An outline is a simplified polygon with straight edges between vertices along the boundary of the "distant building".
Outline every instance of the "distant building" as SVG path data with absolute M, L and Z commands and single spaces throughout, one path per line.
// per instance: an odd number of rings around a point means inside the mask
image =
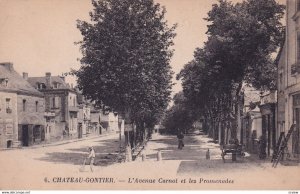
M 96 109 L 98 108 L 91 107 L 90 114 L 90 119 L 91 117 L 90 124 L 90 132 L 91 134 L 95 134 L 99 135 L 103 133 L 102 128 L 100 124 L 101 116 L 101 109 Z
M 240 109 L 242 109 L 241 124 L 241 129 L 239 134 L 238 135 L 240 143 L 245 145 L 247 151 L 251 152 L 255 152 L 254 139 L 258 138 L 261 134 L 261 114 L 258 105 L 260 101 L 260 92 L 254 88 L 245 84 L 244 83 L 242 90 L 243 90 L 242 95 L 242 101 L 244 102 L 240 103 L 244 106 Z
M 276 106 L 277 102 L 277 92 L 275 91 L 271 91 L 273 92 L 268 92 L 264 94 L 261 96 L 260 109 L 262 117 L 262 132 L 261 136 L 265 139 L 266 143 L 266 152 L 267 156 L 271 156 L 272 153 L 273 155 L 274 150 L 276 147 L 276 136 L 278 136 L 276 128 L 276 121 L 275 123 L 276 118 L 276 114 L 277 110 Z
M 47 138 L 51 141 L 62 140 L 60 139 L 78 138 L 78 114 L 79 110 L 77 100 L 77 93 L 75 89 L 71 87 L 65 82 L 64 77 L 56 76 L 51 76 L 51 73 L 48 72 L 44 77 L 29 77 L 28 80 L 30 84 L 45 95 L 45 99 L 46 121 L 47 131 L 51 132 Z
M 118 127 L 118 114 L 113 112 L 103 110 L 100 114 L 100 124 L 102 128 L 102 133 L 109 132 L 114 132 L 112 131 L 118 132 L 119 128 Z
M 28 146 L 44 142 L 46 137 L 44 113 L 45 107 L 44 95 L 33 87 L 26 81 L 28 77 L 26 73 L 21 76 L 14 70 L 12 63 L 0 63 L 0 147 L 7 148 L 21 146 Z

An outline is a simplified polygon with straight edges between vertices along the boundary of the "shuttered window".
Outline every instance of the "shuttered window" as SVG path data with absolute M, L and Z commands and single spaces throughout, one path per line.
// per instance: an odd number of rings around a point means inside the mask
M 55 102 L 56 108 L 60 108 L 60 97 L 55 97 Z

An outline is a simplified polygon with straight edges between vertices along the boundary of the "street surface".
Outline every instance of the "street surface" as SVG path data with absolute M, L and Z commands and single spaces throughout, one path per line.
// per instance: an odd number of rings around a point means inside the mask
M 273 169 L 269 160 L 263 161 L 254 156 L 247 155 L 244 159 L 238 158 L 237 162 L 232 162 L 230 156 L 226 156 L 226 163 L 223 163 L 221 156 L 221 151 L 218 144 L 213 143 L 208 137 L 195 130 L 195 132 L 185 136 L 184 141 L 185 145 L 182 150 L 178 150 L 176 136 L 166 136 L 154 134 L 152 139 L 148 142 L 144 150 L 140 156 L 134 162 L 120 163 L 116 162 L 119 149 L 118 134 L 114 134 L 67 143 L 63 143 L 49 146 L 0 151 L 1 177 L 6 177 L 0 179 L 0 188 L 33 189 L 72 189 L 120 189 L 124 188 L 137 189 L 150 189 L 158 186 L 162 189 L 238 189 L 242 187 L 248 189 L 295 189 L 300 187 L 300 170 L 299 166 L 286 166 L 278 165 L 277 169 Z M 83 173 L 80 169 L 87 154 L 87 150 L 88 146 L 93 146 L 96 153 L 94 172 L 90 172 L 88 164 L 84 167 Z M 92 184 L 90 179 L 86 182 L 80 184 L 61 182 L 59 181 L 66 181 L 65 177 L 73 177 L 94 178 Z M 225 183 L 208 183 L 211 180 L 223 180 L 228 181 Z M 210 148 L 210 160 L 206 159 L 206 150 Z M 160 150 L 162 159 L 161 161 L 157 161 L 157 154 Z M 146 157 L 146 161 L 141 161 L 143 153 Z M 179 183 L 185 178 L 186 183 Z M 102 183 L 95 183 L 97 181 Z

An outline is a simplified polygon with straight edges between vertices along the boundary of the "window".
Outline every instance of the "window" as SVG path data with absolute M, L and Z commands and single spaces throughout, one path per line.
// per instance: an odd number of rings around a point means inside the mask
M 2 87 L 7 87 L 8 85 L 8 78 L 0 78 L 0 85 L 4 86 Z
M 26 111 L 26 101 L 27 100 L 23 99 L 23 111 Z
M 52 108 L 55 108 L 56 106 L 55 101 L 55 97 L 53 97 L 52 100 Z
M 279 76 L 280 78 L 280 83 L 282 86 L 283 78 L 283 74 L 281 72 Z
M 52 100 L 52 108 L 59 108 L 60 106 L 59 107 L 60 103 L 60 97 L 53 97 Z
M 297 7 L 297 11 L 300 11 L 300 0 L 297 0 L 297 6 L 296 4 Z
M 38 101 L 36 101 L 35 104 L 36 112 L 38 112 Z
M 12 112 L 11 105 L 11 99 L 10 98 L 6 98 L 6 111 L 7 113 L 11 113 Z
M 47 86 L 43 83 L 38 83 L 38 89 L 45 89 L 46 87 Z
M 60 84 L 57 82 L 55 82 L 53 86 L 53 88 L 58 89 Z

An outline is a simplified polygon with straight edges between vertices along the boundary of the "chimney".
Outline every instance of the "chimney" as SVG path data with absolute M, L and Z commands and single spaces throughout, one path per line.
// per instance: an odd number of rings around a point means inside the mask
M 52 88 L 52 84 L 51 73 L 50 72 L 46 72 L 46 88 L 48 89 Z
M 24 80 L 28 80 L 28 73 L 24 72 L 23 73 L 23 78 Z
M 14 70 L 13 69 L 13 63 L 9 62 L 4 62 L 6 63 L 0 63 L 0 65 L 4 66 L 6 68 L 10 71 Z

